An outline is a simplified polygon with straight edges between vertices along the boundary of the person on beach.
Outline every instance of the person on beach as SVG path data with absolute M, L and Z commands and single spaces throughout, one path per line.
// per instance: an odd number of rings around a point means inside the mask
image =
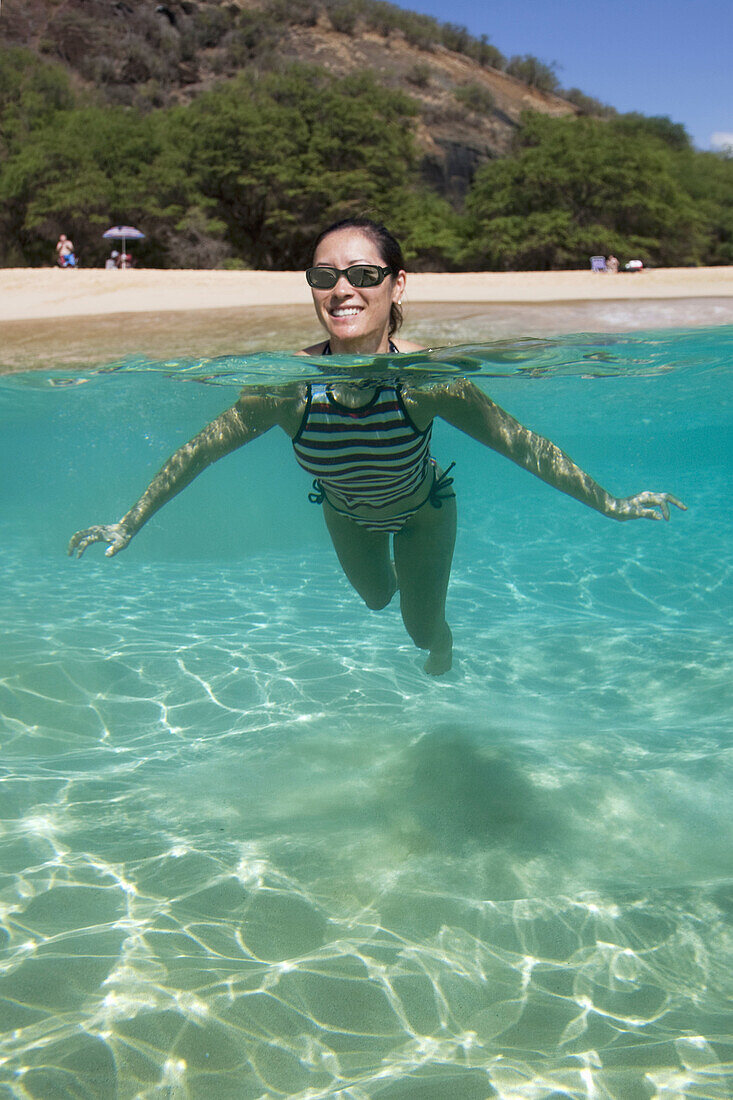
M 613 519 L 669 519 L 669 506 L 686 507 L 669 494 L 645 491 L 624 499 L 613 497 L 549 440 L 523 426 L 470 381 L 462 378 L 416 386 L 393 380 L 339 378 L 343 368 L 332 371 L 333 382 L 293 383 L 275 387 L 245 387 L 237 401 L 170 457 L 134 506 L 117 523 L 83 529 L 72 536 L 67 553 L 79 557 L 95 542 L 108 543 L 107 557 L 121 552 L 153 514 L 212 463 L 277 426 L 290 437 L 297 462 L 315 479 L 309 499 L 320 506 L 343 573 L 371 610 L 386 608 L 397 591 L 404 625 L 416 646 L 428 652 L 425 671 L 437 676 L 451 669 L 452 634 L 444 613 L 456 531 L 456 504 L 451 479 L 430 454 L 432 422 L 437 416 L 561 491 Z M 312 356 L 394 354 L 422 350 L 397 336 L 406 281 L 405 264 L 399 244 L 384 227 L 358 217 L 330 225 L 316 240 L 312 266 L 306 272 L 316 314 L 328 337 L 299 353 Z
M 61 234 L 56 246 L 57 262 L 58 266 L 63 268 L 76 266 L 76 257 L 73 243 L 65 234 Z

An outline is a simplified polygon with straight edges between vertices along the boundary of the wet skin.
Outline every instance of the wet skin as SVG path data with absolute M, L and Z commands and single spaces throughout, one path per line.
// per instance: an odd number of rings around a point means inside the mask
M 451 668 L 452 638 L 444 613 L 456 528 L 456 500 L 446 499 L 438 509 L 427 502 L 434 476 L 432 466 L 414 494 L 382 510 L 362 506 L 353 513 L 382 520 L 420 506 L 394 537 L 394 564 L 390 556 L 389 534 L 365 529 L 324 503 L 324 516 L 338 559 L 352 585 L 371 609 L 386 607 L 399 588 L 401 612 L 406 629 L 417 647 L 429 651 L 425 671 L 438 676 Z M 457 379 L 423 388 L 403 387 L 402 394 L 409 417 L 422 432 L 438 417 L 552 486 L 611 519 L 622 521 L 634 519 L 669 520 L 670 505 L 685 511 L 685 505 L 669 493 L 645 491 L 624 499 L 612 496 L 551 441 L 525 427 L 467 379 Z M 122 551 L 153 514 L 194 480 L 207 466 L 277 426 L 292 439 L 299 430 L 306 407 L 306 385 L 296 382 L 279 388 L 246 387 L 237 401 L 170 457 L 135 504 L 117 523 L 91 527 L 73 534 L 67 553 L 80 557 L 91 544 L 105 542 L 109 558 Z M 389 310 L 404 292 L 405 272 L 400 272 L 373 288 L 353 288 L 343 274 L 331 290 L 313 290 L 314 306 L 335 353 L 386 353 L 389 348 Z M 355 263 L 384 264 L 384 259 L 366 234 L 351 229 L 329 234 L 318 248 L 313 263 L 344 269 Z M 375 388 L 343 381 L 330 387 L 338 401 L 353 408 L 369 404 Z M 416 350 L 415 345 L 397 340 L 398 351 Z M 305 354 L 321 354 L 323 342 L 306 349 Z
M 459 379 L 420 390 L 406 389 L 403 394 L 410 416 L 422 431 L 436 415 L 554 487 L 612 519 L 623 521 L 634 519 L 669 520 L 670 505 L 685 510 L 685 505 L 670 494 L 645 491 L 624 499 L 612 496 L 549 440 L 528 429 L 499 407 L 470 381 Z M 236 402 L 169 458 L 135 505 L 115 524 L 91 527 L 76 533 L 69 543 L 69 554 L 80 556 L 96 541 L 109 544 L 105 554 L 111 557 L 123 549 L 154 513 L 183 489 L 207 466 L 277 426 L 292 438 L 297 433 L 305 407 L 305 386 L 295 385 L 276 391 L 244 390 Z M 446 650 L 446 623 L 439 609 L 444 605 L 443 578 L 445 562 L 451 558 L 455 525 L 455 503 L 437 510 L 428 505 L 415 514 L 395 538 L 395 563 L 403 604 L 403 615 L 409 633 L 420 648 Z M 385 606 L 395 590 L 384 579 L 389 576 L 388 535 L 367 531 L 327 508 L 326 521 L 338 555 L 347 575 L 370 607 Z M 412 593 L 408 579 L 426 569 L 428 562 L 431 568 L 426 590 Z M 437 611 L 428 593 L 435 594 L 435 583 L 440 585 Z M 424 623 L 417 610 L 422 605 L 433 626 Z M 415 503 L 430 490 L 422 485 L 415 495 Z M 393 511 L 409 509 L 411 502 L 401 502 Z M 440 550 L 440 562 L 434 563 L 436 545 Z M 364 403 L 364 391 L 356 390 L 361 399 L 357 404 Z M 382 510 L 378 515 L 387 517 L 390 510 Z M 441 579 L 434 581 L 433 570 Z

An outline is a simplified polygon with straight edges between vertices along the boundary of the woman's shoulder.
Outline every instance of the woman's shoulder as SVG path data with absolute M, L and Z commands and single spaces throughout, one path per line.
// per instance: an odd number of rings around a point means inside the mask
M 426 350 L 424 345 L 419 344 L 399 338 L 391 340 L 399 353 L 408 353 Z
M 237 403 L 240 414 L 244 414 L 248 419 L 264 427 L 278 424 L 288 435 L 293 436 L 297 431 L 306 406 L 307 392 L 307 383 L 300 381 L 294 381 L 289 383 L 274 385 L 261 384 L 245 386 L 241 391 Z
M 402 391 L 404 401 L 415 423 L 423 429 L 437 416 L 449 419 L 456 408 L 463 409 L 470 405 L 475 405 L 476 398 L 479 393 L 474 383 L 464 377 L 460 376 L 441 381 L 405 386 Z

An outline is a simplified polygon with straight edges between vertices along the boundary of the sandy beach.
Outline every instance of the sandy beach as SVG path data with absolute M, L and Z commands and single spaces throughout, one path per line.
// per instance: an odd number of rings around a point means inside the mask
M 220 355 L 298 347 L 319 337 L 303 272 L 148 270 L 66 270 L 48 269 L 0 269 L 0 371 L 56 365 L 85 366 L 136 353 L 155 357 Z M 410 275 L 405 300 L 406 314 L 405 337 L 433 345 L 471 343 L 517 336 L 579 332 L 625 331 L 636 328 L 690 327 L 733 323 L 733 267 L 720 268 L 668 269 L 613 275 L 585 271 L 506 273 L 426 273 Z

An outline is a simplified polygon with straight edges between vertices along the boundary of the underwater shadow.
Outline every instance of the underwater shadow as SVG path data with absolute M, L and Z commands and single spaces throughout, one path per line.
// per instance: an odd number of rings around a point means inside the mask
M 550 794 L 532 783 L 519 763 L 507 752 L 481 749 L 463 732 L 446 726 L 424 735 L 407 747 L 400 755 L 397 774 L 392 777 L 389 801 L 393 812 L 398 809 L 402 832 L 414 832 L 414 839 L 423 838 L 420 847 L 465 854 L 472 849 L 492 847 L 509 848 L 516 852 L 540 853 L 556 846 L 567 829 L 563 816 L 552 806 Z

